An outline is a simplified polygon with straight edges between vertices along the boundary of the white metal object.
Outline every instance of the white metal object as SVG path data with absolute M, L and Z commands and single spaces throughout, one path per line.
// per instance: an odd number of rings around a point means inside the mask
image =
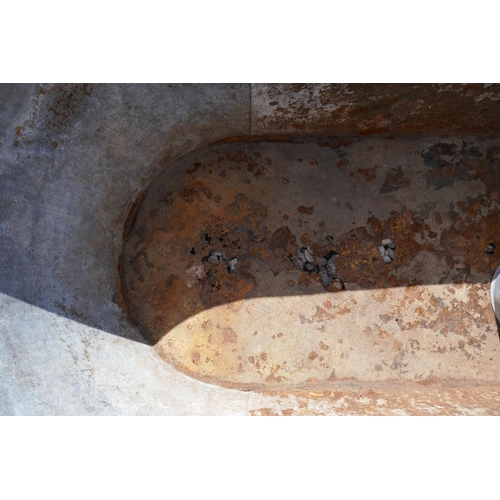
M 500 265 L 494 274 L 493 279 L 491 285 L 491 300 L 493 309 L 497 318 L 500 322 Z

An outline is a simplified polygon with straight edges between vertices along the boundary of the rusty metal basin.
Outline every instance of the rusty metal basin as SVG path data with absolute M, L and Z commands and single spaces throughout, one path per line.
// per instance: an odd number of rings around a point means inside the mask
M 126 223 L 121 264 L 122 290 L 129 316 L 164 360 L 190 376 L 206 382 L 244 390 L 337 389 L 341 387 L 400 384 L 410 387 L 439 383 L 454 387 L 497 383 L 500 379 L 500 352 L 497 326 L 490 302 L 490 280 L 499 262 L 498 213 L 500 206 L 500 142 L 492 138 L 388 137 L 352 136 L 339 138 L 290 137 L 282 140 L 228 140 L 193 151 L 166 167 L 137 200 Z M 328 264 L 334 260 L 336 275 L 324 276 Z M 391 258 L 387 258 L 387 240 L 391 240 Z
M 499 337 L 490 299 L 490 284 L 499 262 L 498 232 L 500 120 L 500 84 L 4 84 L 0 85 L 0 412 L 4 415 L 430 415 L 500 415 Z

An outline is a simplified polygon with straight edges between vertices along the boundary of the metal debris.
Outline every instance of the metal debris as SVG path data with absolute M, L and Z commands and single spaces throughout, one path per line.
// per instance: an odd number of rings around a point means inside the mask
M 328 275 L 326 270 L 325 269 L 321 269 L 319 273 L 320 278 L 321 276 L 322 283 L 325 288 L 329 286 L 332 281 L 330 277 Z
M 485 249 L 485 253 L 490 254 L 488 255 L 492 255 L 494 254 L 496 249 L 496 245 L 492 243 L 491 243 L 487 245 Z
M 387 264 L 391 263 L 395 257 L 395 252 L 396 244 L 390 239 L 383 239 L 380 246 L 378 248 L 381 254 L 383 261 Z
M 324 259 L 328 261 L 330 260 L 334 260 L 338 258 L 339 256 L 340 255 L 336 252 L 332 250 L 328 253 L 328 254 L 324 256 Z
M 327 274 L 332 280 L 336 280 L 338 278 L 336 266 L 333 261 L 333 259 L 330 259 L 327 263 L 326 267 L 325 269 Z
M 315 273 L 319 273 L 319 269 L 318 265 L 313 262 L 306 262 L 304 265 L 303 270 L 308 272 L 310 274 Z
M 302 247 L 297 250 L 297 254 L 303 263 L 314 263 L 314 257 L 312 251 L 307 247 Z
M 303 264 L 307 261 L 305 257 L 304 250 L 302 250 L 306 247 L 302 247 L 297 250 L 297 255 L 298 255 L 300 260 L 302 263 Z
M 306 259 L 306 261 L 310 263 L 314 263 L 314 258 L 312 253 L 307 247 L 304 251 L 304 255 Z
M 234 258 L 228 261 L 228 272 L 232 272 L 235 270 L 238 259 L 236 258 Z
M 216 265 L 222 261 L 225 260 L 225 256 L 223 252 L 218 250 L 213 250 L 215 251 L 211 251 L 208 260 L 209 264 Z
M 322 257 L 318 257 L 316 260 L 316 262 L 320 268 L 325 267 L 327 265 L 327 261 L 326 259 Z
M 309 273 L 310 274 L 317 273 L 321 279 L 323 285 L 326 289 L 332 282 L 339 282 L 344 290 L 345 288 L 343 280 L 338 276 L 336 267 L 334 260 L 338 258 L 339 254 L 332 250 L 322 257 L 318 257 L 315 259 L 313 252 L 309 247 L 304 246 L 296 250 L 300 260 L 293 260 L 294 265 Z M 291 255 L 289 258 L 292 260 Z

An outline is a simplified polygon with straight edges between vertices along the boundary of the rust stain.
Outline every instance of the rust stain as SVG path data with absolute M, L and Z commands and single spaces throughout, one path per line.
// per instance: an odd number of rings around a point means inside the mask
M 319 344 L 319 345 L 321 349 L 326 351 L 327 350 L 329 349 L 329 346 L 324 343 L 321 340 Z
M 276 412 L 269 408 L 261 408 L 254 410 L 250 410 L 250 414 L 253 416 L 280 416 L 280 414 Z
M 384 182 L 380 189 L 380 194 L 390 193 L 409 186 L 411 182 L 410 178 L 405 176 L 405 175 L 400 165 L 395 169 L 391 169 L 387 174 Z
M 314 206 L 312 205 L 308 207 L 304 206 L 305 205 L 300 205 L 297 210 L 301 213 L 308 215 L 312 215 L 314 211 Z
M 364 177 L 367 182 L 369 182 L 375 179 L 376 177 L 377 168 L 361 168 L 357 169 L 358 174 L 359 173 Z
M 45 121 L 48 128 L 54 130 L 61 130 L 69 126 L 75 118 L 85 110 L 88 104 L 88 99 L 92 94 L 95 87 L 91 84 L 62 84 L 53 86 L 48 90 L 44 89 L 45 92 L 41 92 L 44 96 L 46 107 Z
M 229 341 L 227 342 L 235 343 L 237 340 L 237 336 L 235 331 L 231 328 L 225 328 L 223 331 L 224 342 L 225 341 Z
M 266 131 L 276 135 L 287 133 L 302 133 L 330 135 L 369 134 L 442 135 L 478 134 L 493 135 L 500 131 L 500 85 L 496 84 L 487 87 L 480 85 L 457 84 L 309 84 L 299 87 L 293 84 L 267 84 L 255 86 L 252 99 L 253 113 L 253 129 L 258 133 Z

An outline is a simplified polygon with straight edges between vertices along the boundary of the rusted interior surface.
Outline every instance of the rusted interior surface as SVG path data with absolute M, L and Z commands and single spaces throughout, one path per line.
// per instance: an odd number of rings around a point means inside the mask
M 496 227 L 499 199 L 500 84 L 417 85 L 294 84 L 0 84 L 0 310 L 0 414 L 248 415 L 337 414 L 500 414 L 498 331 L 488 299 L 488 286 L 499 257 Z
M 500 84 L 254 84 L 252 88 L 252 134 L 324 134 L 329 135 L 346 134 L 443 135 L 494 135 L 500 133 Z
M 248 390 L 289 390 L 316 388 L 323 391 L 359 383 L 398 383 L 407 385 L 436 383 L 453 386 L 475 383 L 494 385 L 500 381 L 500 355 L 498 331 L 489 301 L 489 281 L 499 261 L 498 214 L 500 203 L 500 143 L 493 138 L 465 137 L 355 137 L 294 137 L 279 141 L 227 141 L 192 152 L 169 166 L 151 185 L 131 213 L 125 229 L 122 265 L 124 290 L 132 318 L 164 359 L 185 373 L 207 382 Z M 383 261 L 383 240 L 391 240 L 394 254 L 390 262 Z M 328 263 L 333 261 L 336 273 L 325 275 Z M 310 259 L 301 259 L 307 250 Z

